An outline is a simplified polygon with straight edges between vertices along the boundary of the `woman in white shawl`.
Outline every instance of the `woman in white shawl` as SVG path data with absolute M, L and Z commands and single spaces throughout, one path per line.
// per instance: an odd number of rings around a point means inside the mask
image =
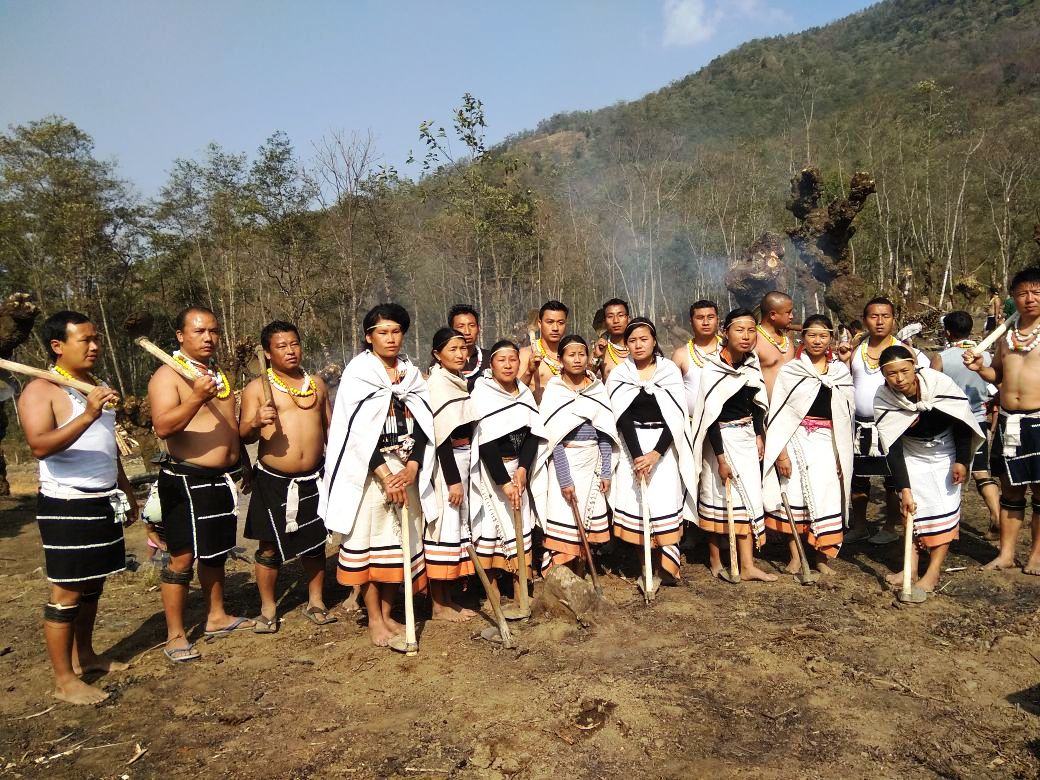
M 404 628 L 389 616 L 397 587 L 404 579 L 400 507 L 409 506 L 410 560 L 414 592 L 425 590 L 426 578 L 421 536 L 423 516 L 436 517 L 438 510 L 432 484 L 434 461 L 434 429 L 428 389 L 418 368 L 399 353 L 411 320 L 407 312 L 397 304 L 380 304 L 367 313 L 363 322 L 368 349 L 352 359 L 343 372 L 330 426 L 323 489 L 319 499 L 319 513 L 329 530 L 343 534 L 338 560 L 337 581 L 361 589 L 368 617 L 370 639 L 376 646 L 404 647 Z
M 775 581 L 777 577 L 760 569 L 755 563 L 754 548 L 764 542 L 764 510 L 762 488 L 761 461 L 764 455 L 764 419 L 767 408 L 767 396 L 757 356 L 754 352 L 757 322 L 751 310 L 739 308 L 728 313 L 723 324 L 724 343 L 716 353 L 706 355 L 696 410 L 693 416 L 694 448 L 699 476 L 697 510 L 699 527 L 709 534 L 709 564 L 712 575 L 717 577 L 722 570 L 719 539 L 727 533 L 727 482 L 731 490 L 741 578 L 745 580 Z
M 540 404 L 541 422 L 547 438 L 540 443 L 532 478 L 532 494 L 536 503 L 539 522 L 544 532 L 543 572 L 555 565 L 568 565 L 584 561 L 581 540 L 575 520 L 575 512 L 579 516 L 590 544 L 606 543 L 611 537 L 607 501 L 620 444 L 613 414 L 604 385 L 588 369 L 588 343 L 580 336 L 571 333 L 561 340 L 558 353 L 562 364 L 561 373 L 547 384 Z
M 966 480 L 973 456 L 983 437 L 965 394 L 947 375 L 932 369 L 918 367 L 913 354 L 903 345 L 893 345 L 882 351 L 879 362 L 885 381 L 875 396 L 874 411 L 879 438 L 900 497 L 902 515 L 913 514 L 913 533 L 917 543 L 911 562 L 911 575 L 923 591 L 932 593 L 937 585 L 950 544 L 959 537 L 962 486 Z M 929 551 L 927 572 L 918 580 L 918 547 Z M 898 585 L 903 575 L 899 572 L 888 577 L 890 584 Z
M 684 520 L 693 523 L 696 482 L 682 375 L 676 364 L 663 356 L 657 344 L 656 328 L 648 318 L 638 317 L 630 321 L 624 336 L 630 355 L 609 374 L 607 390 L 619 431 L 625 443 L 621 450 L 621 460 L 611 490 L 611 504 L 614 514 L 614 536 L 635 546 L 643 543 L 643 501 L 647 501 L 650 517 L 651 543 L 656 549 L 654 557 L 655 573 L 666 572 L 674 581 L 680 578 L 680 555 L 678 545 L 682 537 Z M 646 479 L 648 495 L 642 496 L 641 482 Z
M 441 328 L 434 335 L 432 345 L 433 364 L 428 380 L 434 423 L 437 465 L 433 476 L 440 510 L 439 516 L 427 522 L 424 538 L 425 557 L 432 602 L 432 619 L 460 623 L 473 617 L 476 613 L 457 604 L 452 597 L 452 583 L 475 573 L 465 546 L 471 542 L 468 493 L 473 414 L 467 382 L 461 375 L 469 356 L 464 334 L 451 328 Z
M 766 426 L 763 488 L 767 528 L 786 535 L 791 533 L 781 498 L 781 491 L 786 491 L 797 530 L 815 551 L 815 568 L 823 574 L 835 573 L 825 561 L 838 555 L 848 514 L 852 472 L 853 444 L 854 393 L 850 370 L 832 354 L 833 324 L 825 315 L 815 314 L 804 320 L 802 342 L 793 360 L 782 367 L 774 384 Z M 790 558 L 786 571 L 793 574 L 800 568 L 797 549 L 793 537 L 789 540 Z
M 502 570 L 513 574 L 514 593 L 519 607 L 519 564 L 531 568 L 532 552 L 533 512 L 527 489 L 528 474 L 534 462 L 539 440 L 543 438 L 538 410 L 532 394 L 527 386 L 517 381 L 520 365 L 519 348 L 510 340 L 496 342 L 491 351 L 491 366 L 475 384 L 471 397 L 475 423 L 471 444 L 470 479 L 470 509 L 475 550 L 485 571 Z M 522 543 L 523 559 L 520 563 L 513 516 L 514 511 L 520 511 L 523 536 Z M 491 589 L 497 589 L 496 576 L 490 576 Z

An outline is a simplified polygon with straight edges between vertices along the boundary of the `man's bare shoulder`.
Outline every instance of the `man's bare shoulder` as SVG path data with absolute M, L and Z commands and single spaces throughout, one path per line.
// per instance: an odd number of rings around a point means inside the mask
M 149 382 L 150 389 L 154 386 L 159 386 L 167 384 L 175 380 L 182 382 L 186 381 L 181 375 L 165 364 L 159 366 L 153 374 Z
M 41 378 L 37 378 L 29 382 L 22 390 L 19 397 L 19 404 L 33 404 L 50 403 L 64 393 L 63 389 L 54 383 Z
M 312 375 L 311 376 L 314 382 L 316 391 L 319 395 L 324 396 L 328 395 L 328 388 L 326 383 L 320 376 Z

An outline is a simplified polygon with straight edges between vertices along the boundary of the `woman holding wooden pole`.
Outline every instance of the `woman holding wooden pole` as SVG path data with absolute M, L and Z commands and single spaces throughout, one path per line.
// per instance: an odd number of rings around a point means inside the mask
M 471 445 L 470 482 L 470 502 L 474 547 L 485 571 L 498 570 L 509 572 L 514 578 L 515 606 L 507 605 L 503 611 L 509 619 L 524 619 L 529 615 L 527 586 L 532 560 L 533 511 L 527 488 L 528 474 L 532 466 L 540 439 L 544 438 L 537 406 L 529 388 L 517 380 L 520 368 L 519 349 L 512 341 L 503 340 L 496 343 L 491 350 L 491 368 L 476 382 L 471 396 L 475 423 Z M 496 576 L 489 576 L 492 589 L 497 589 Z
M 614 511 L 614 536 L 630 544 L 643 545 L 644 505 L 647 511 L 654 552 L 653 566 L 657 573 L 665 572 L 673 582 L 680 578 L 680 557 L 678 545 L 683 533 L 683 521 L 693 522 L 696 481 L 682 375 L 675 363 L 664 357 L 658 346 L 656 328 L 648 318 L 638 317 L 631 320 L 624 334 L 630 355 L 608 376 L 607 391 L 620 434 L 625 443 L 620 452 L 620 463 L 611 490 L 611 505 Z M 649 487 L 644 496 L 642 488 L 644 483 Z
M 581 532 L 584 528 L 589 544 L 605 543 L 611 538 L 607 500 L 620 447 L 616 424 L 604 384 L 589 370 L 589 350 L 587 342 L 580 336 L 572 334 L 561 339 L 559 350 L 562 365 L 561 374 L 552 378 L 546 386 L 540 407 L 541 418 L 547 439 L 540 445 L 532 480 L 532 492 L 538 507 L 538 518 L 544 533 L 543 572 L 555 565 L 573 565 L 584 559 Z M 583 526 L 578 528 L 576 514 Z
M 432 480 L 434 464 L 434 428 L 428 388 L 418 368 L 399 353 L 411 319 L 403 307 L 393 304 L 380 304 L 366 314 L 363 324 L 368 349 L 353 358 L 344 371 L 335 404 L 326 453 L 325 486 L 318 511 L 329 530 L 344 534 L 339 554 L 337 580 L 342 584 L 360 587 L 368 617 L 368 631 L 373 644 L 411 653 L 405 627 L 390 617 L 397 586 L 406 580 L 404 566 L 410 567 L 413 592 L 425 590 L 427 580 L 422 544 L 422 517 L 435 518 L 438 511 Z M 407 560 L 401 546 L 408 541 Z M 402 522 L 411 523 L 405 534 Z
M 699 527 L 709 534 L 709 566 L 714 577 L 723 573 L 719 540 L 727 532 L 726 483 L 732 481 L 733 504 L 732 509 L 742 580 L 776 581 L 776 576 L 760 569 L 755 562 L 753 549 L 764 542 L 764 513 L 760 462 L 764 454 L 764 422 L 767 405 L 765 385 L 754 350 L 757 323 L 751 311 L 739 308 L 728 313 L 723 324 L 724 341 L 717 353 L 707 355 L 696 408 L 693 417 L 694 452 L 698 460 L 699 488 L 697 507 Z

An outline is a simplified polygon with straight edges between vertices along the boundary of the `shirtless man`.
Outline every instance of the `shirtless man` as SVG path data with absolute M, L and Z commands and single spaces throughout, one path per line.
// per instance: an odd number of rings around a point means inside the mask
M 551 300 L 542 305 L 539 311 L 539 334 L 531 345 L 521 348 L 519 357 L 522 370 L 518 380 L 528 386 L 534 396 L 536 402 L 540 403 L 544 388 L 553 377 L 559 374 L 562 367 L 559 357 L 558 350 L 560 341 L 566 333 L 569 310 L 567 306 L 557 300 Z
M 987 316 L 985 322 L 985 333 L 991 333 L 1004 319 L 1003 301 L 999 295 L 997 287 L 993 286 L 989 288 L 991 296 L 988 303 Z
M 721 342 L 721 338 L 718 332 L 719 320 L 717 303 L 707 300 L 700 300 L 693 303 L 690 308 L 690 322 L 693 338 L 673 352 L 671 360 L 681 369 L 689 416 L 693 416 L 699 393 L 701 370 L 704 366 L 704 355 L 716 353 Z
M 199 580 L 209 607 L 204 633 L 209 637 L 225 636 L 232 631 L 254 627 L 254 621 L 226 614 L 224 606 L 224 564 L 237 539 L 237 489 L 233 478 L 241 472 L 243 492 L 248 492 L 248 459 L 240 441 L 233 392 L 227 376 L 212 363 L 222 333 L 215 314 L 202 306 L 191 306 L 178 313 L 175 334 L 180 347 L 173 357 L 196 378 L 191 382 L 164 364 L 151 376 L 148 392 L 156 435 L 167 442 L 170 459 L 159 472 L 159 496 L 170 561 L 161 571 L 161 591 L 168 633 L 164 654 L 172 662 L 185 662 L 201 656 L 187 638 L 184 623 L 184 610 L 195 559 L 199 559 Z
M 875 544 L 887 544 L 898 539 L 895 527 L 900 518 L 900 496 L 889 473 L 886 458 L 880 452 L 874 418 L 874 397 L 885 380 L 878 363 L 881 352 L 888 347 L 899 343 L 893 335 L 896 323 L 894 303 L 886 297 L 876 297 L 867 302 L 862 316 L 866 335 L 855 348 L 851 343 L 844 342 L 838 346 L 838 357 L 849 366 L 853 378 L 855 401 L 855 435 L 853 473 L 850 501 L 850 515 L 851 527 L 844 537 L 844 543 L 859 542 L 868 539 Z M 866 516 L 872 477 L 883 477 L 886 494 L 886 518 L 883 526 L 874 536 L 870 535 Z M 916 353 L 917 366 L 929 367 L 929 359 L 922 353 Z
M 86 315 L 63 310 L 46 319 L 41 330 L 56 375 L 99 385 L 87 395 L 38 378 L 29 383 L 18 398 L 19 418 L 32 453 L 39 461 L 40 490 L 37 501 L 37 518 L 44 549 L 46 575 L 50 583 L 50 599 L 44 609 L 44 636 L 54 676 L 53 697 L 74 704 L 95 704 L 108 698 L 108 693 L 79 679 L 80 673 L 122 671 L 128 666 L 95 652 L 92 642 L 98 604 L 106 576 L 125 570 L 125 550 L 122 528 L 135 520 L 139 509 L 119 458 L 115 438 L 115 410 L 109 407 L 119 399 L 111 388 L 98 384 L 91 374 L 101 350 L 100 338 Z
M 613 298 L 604 303 L 602 309 L 604 316 L 605 337 L 598 338 L 592 349 L 592 364 L 598 366 L 601 379 L 605 383 L 611 371 L 628 357 L 629 350 L 624 341 L 624 333 L 630 319 L 630 312 L 627 302 L 618 298 Z
M 1020 319 L 999 342 L 991 366 L 985 367 L 983 355 L 967 350 L 963 357 L 965 365 L 986 381 L 998 386 L 1001 409 L 991 455 L 991 472 L 1000 478 L 1002 485 L 999 554 L 984 568 L 1000 570 L 1015 567 L 1015 549 L 1026 510 L 1025 489 L 1031 485 L 1033 498 L 1032 543 L 1029 558 L 1023 570 L 1027 574 L 1040 576 L 1040 461 L 1040 352 L 1034 349 L 1040 342 L 1040 267 L 1032 267 L 1016 274 L 1009 287 Z
M 239 432 L 244 443 L 259 442 L 257 462 L 254 467 L 251 498 L 244 535 L 259 542 L 254 559 L 256 581 L 261 600 L 261 613 L 256 619 L 255 633 L 275 633 L 279 627 L 275 590 L 280 564 L 300 557 L 308 586 L 308 602 L 301 613 L 318 626 L 336 621 L 323 602 L 327 530 L 317 513 L 322 467 L 331 411 L 326 385 L 320 377 L 312 377 L 301 367 L 302 351 L 298 329 L 290 322 L 274 321 L 265 326 L 259 339 L 271 366 L 267 374 L 251 381 L 242 393 Z M 265 402 L 263 385 L 266 381 L 272 389 L 273 403 Z
M 447 326 L 462 333 L 468 352 L 467 362 L 460 374 L 467 382 L 468 387 L 472 391 L 475 383 L 483 371 L 490 366 L 490 356 L 479 344 L 480 331 L 479 314 L 476 309 L 466 304 L 456 304 L 448 311 Z
M 773 385 L 781 367 L 794 357 L 795 351 L 787 331 L 793 320 L 793 299 L 786 294 L 778 291 L 772 291 L 765 295 L 760 303 L 761 321 L 756 329 L 758 334 L 755 351 L 758 356 L 767 394 L 771 394 Z

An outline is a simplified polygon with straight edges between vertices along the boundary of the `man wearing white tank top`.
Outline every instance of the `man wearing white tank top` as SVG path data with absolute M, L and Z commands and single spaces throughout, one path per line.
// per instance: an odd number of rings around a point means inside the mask
M 839 345 L 838 356 L 849 365 L 854 384 L 855 416 L 855 449 L 851 495 L 851 528 L 844 538 L 846 544 L 868 539 L 875 544 L 887 544 L 899 538 L 895 532 L 895 527 L 900 518 L 900 499 L 888 470 L 885 456 L 880 452 L 873 412 L 875 395 L 885 381 L 878 363 L 882 350 L 898 343 L 893 334 L 895 327 L 895 304 L 887 298 L 875 297 L 864 306 L 863 321 L 866 335 L 855 349 L 848 343 Z M 871 478 L 883 476 L 886 499 L 886 513 L 883 527 L 871 537 L 866 515 L 869 501 Z M 919 367 L 929 367 L 929 360 L 923 353 L 917 352 L 916 357 Z
M 674 351 L 671 359 L 680 369 L 682 373 L 688 415 L 692 415 L 698 397 L 702 370 L 705 363 L 705 355 L 717 353 L 721 339 L 718 333 L 719 321 L 717 304 L 708 300 L 700 300 L 693 303 L 690 308 L 690 321 L 693 337 Z
M 114 404 L 119 400 L 114 390 L 97 382 L 91 374 L 101 351 L 100 339 L 91 321 L 83 314 L 62 310 L 44 321 L 41 335 L 53 362 L 51 370 L 57 376 L 98 385 L 87 396 L 39 378 L 27 384 L 18 401 L 19 415 L 29 446 L 41 465 L 37 518 L 44 550 L 46 576 L 51 584 L 50 602 L 44 607 L 44 636 L 55 679 L 54 697 L 73 704 L 96 704 L 108 698 L 109 693 L 80 679 L 80 673 L 123 671 L 127 665 L 94 652 L 93 629 L 105 577 L 125 570 L 125 550 L 122 528 L 136 520 L 138 509 L 116 449 Z

